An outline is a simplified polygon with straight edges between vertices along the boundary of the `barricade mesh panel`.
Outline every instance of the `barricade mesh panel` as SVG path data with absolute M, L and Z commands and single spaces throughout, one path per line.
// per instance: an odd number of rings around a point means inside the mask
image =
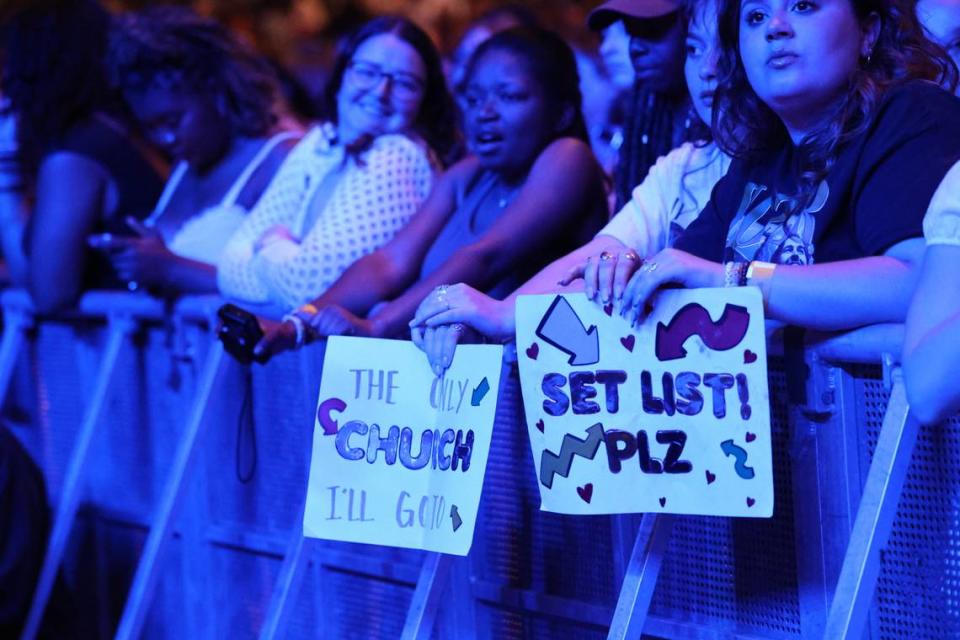
M 36 337 L 28 346 L 35 376 L 37 399 L 37 424 L 40 453 L 50 495 L 56 500 L 59 496 L 67 465 L 88 397 L 92 393 L 98 353 L 102 340 L 98 330 L 76 331 L 69 325 L 46 323 L 39 327 Z
M 299 592 L 296 597 L 284 638 L 286 640 L 296 640 L 323 637 L 322 629 L 326 628 L 322 624 L 325 599 L 330 595 L 323 592 L 320 586 L 319 567 L 314 563 L 309 566 L 302 579 Z
M 651 607 L 651 615 L 715 630 L 719 628 L 766 637 L 799 637 L 801 629 L 795 556 L 791 468 L 788 452 L 789 428 L 786 401 L 786 382 L 781 363 L 771 358 L 769 381 L 774 471 L 775 509 L 772 519 L 739 519 L 682 516 L 676 518 L 672 534 Z
M 230 639 L 255 638 L 263 623 L 280 566 L 280 562 L 273 558 L 257 554 L 245 549 L 212 545 L 210 549 L 212 570 L 209 583 L 205 587 L 209 592 L 208 598 L 215 611 L 212 637 Z
M 265 533 L 272 532 L 283 536 L 301 521 L 312 439 L 313 415 L 319 383 L 319 365 L 314 372 L 308 364 L 315 358 L 322 359 L 322 348 L 313 347 L 301 353 L 286 354 L 273 360 L 269 365 L 247 368 L 232 366 L 226 382 L 229 393 L 220 399 L 212 427 L 208 432 L 205 450 L 207 483 L 212 522 L 226 526 L 238 526 Z
M 477 638 L 522 638 L 530 640 L 603 640 L 607 635 L 606 629 L 585 625 L 566 619 L 552 618 L 535 614 L 491 607 L 479 603 L 477 613 L 479 617 L 489 623 L 489 628 L 497 631 L 490 631 L 485 627 L 479 627 Z M 440 638 L 451 639 L 457 636 L 439 634 Z M 577 603 L 571 603 L 571 607 L 575 607 Z
M 252 369 L 253 427 L 239 419 L 247 379 L 237 367 L 203 428 L 203 448 L 189 485 L 201 493 L 185 501 L 144 628 L 147 639 L 191 637 L 191 624 L 210 626 L 212 637 L 253 638 L 262 624 L 280 566 L 276 552 L 285 546 L 292 527 L 299 526 L 308 465 L 322 350 L 317 346 Z M 613 518 L 563 516 L 539 512 L 539 497 L 515 369 L 505 370 L 471 563 L 474 590 L 488 599 L 475 602 L 478 638 L 601 638 L 603 628 L 569 619 L 602 620 L 617 598 L 616 566 Z M 64 568 L 68 578 L 84 590 L 78 602 L 87 609 L 79 625 L 96 637 L 109 637 L 118 620 L 145 534 L 144 524 L 151 518 L 202 369 L 205 336 L 195 328 L 193 359 L 173 359 L 167 329 L 154 325 L 137 335 L 136 349 L 124 351 L 93 447 L 84 503 Z M 771 359 L 770 387 L 776 500 L 775 517 L 769 520 L 677 517 L 650 614 L 693 638 L 739 634 L 767 638 L 801 637 L 784 376 L 781 362 Z M 876 639 L 960 637 L 960 420 L 921 431 L 890 540 L 883 554 L 873 616 Z M 316 566 L 307 572 L 296 598 L 287 638 L 396 638 L 402 630 L 422 552 L 361 545 L 318 542 L 311 545 Z M 54 502 L 59 496 L 68 459 L 94 384 L 108 334 L 103 324 L 43 323 L 29 343 L 25 367 L 31 380 L 14 385 L 13 392 L 36 395 L 13 404 L 35 408 L 35 425 L 20 429 L 40 458 Z M 854 380 L 863 480 L 877 441 L 887 401 L 879 367 L 847 367 Z M 520 594 L 552 596 L 525 611 Z M 443 614 L 435 638 L 456 637 Z M 246 484 L 236 477 L 250 471 L 254 441 L 258 462 Z M 578 612 L 578 602 L 593 608 Z
M 318 631 L 314 637 L 323 638 L 335 638 L 339 640 L 369 640 L 375 638 L 400 638 L 413 590 L 409 586 L 386 580 L 381 580 L 345 571 L 327 570 L 324 576 L 321 593 L 325 595 L 320 604 L 324 607 L 322 631 Z
M 875 616 L 881 640 L 908 638 L 919 640 L 960 637 L 960 610 L 957 599 L 960 576 L 958 572 L 958 512 L 960 498 L 960 422 L 955 418 L 940 425 L 921 429 L 914 451 L 888 544 L 881 554 L 881 570 L 875 596 Z M 856 378 L 857 418 L 866 455 L 872 457 L 876 446 L 888 398 L 878 367 L 857 367 L 852 370 Z

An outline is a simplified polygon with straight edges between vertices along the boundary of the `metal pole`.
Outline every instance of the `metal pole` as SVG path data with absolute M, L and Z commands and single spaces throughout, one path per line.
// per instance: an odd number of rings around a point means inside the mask
M 825 640 L 856 639 L 862 638 L 880 569 L 880 553 L 888 540 L 919 430 L 919 425 L 909 412 L 901 373 L 898 369 L 893 372 L 893 386 L 875 452 L 871 464 L 826 624 L 824 635 Z
M 108 341 L 98 370 L 93 392 L 85 412 L 69 462 L 43 565 L 38 580 L 30 610 L 21 636 L 21 640 L 33 640 L 37 635 L 50 594 L 53 588 L 79 504 L 83 477 L 91 442 L 101 415 L 115 367 L 125 340 L 136 327 L 135 320 L 127 315 L 110 318 Z M 3 341 L 6 347 L 6 334 Z

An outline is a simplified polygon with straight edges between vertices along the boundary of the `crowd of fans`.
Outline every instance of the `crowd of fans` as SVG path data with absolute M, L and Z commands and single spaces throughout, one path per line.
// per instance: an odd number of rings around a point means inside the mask
M 921 421 L 937 422 L 960 408 L 952 376 L 960 367 L 960 102 L 955 96 L 960 39 L 960 6 L 939 0 L 607 0 L 585 20 L 596 36 L 595 52 L 540 25 L 535 14 L 517 7 L 498 8 L 477 19 L 445 58 L 429 33 L 407 18 L 383 16 L 357 23 L 339 42 L 332 62 L 320 71 L 322 91 L 221 21 L 175 5 L 118 11 L 93 0 L 39 0 L 7 12 L 0 30 L 0 243 L 10 281 L 29 290 L 39 314 L 67 310 L 86 289 L 138 289 L 161 296 L 216 292 L 257 317 L 266 334 L 252 354 L 260 361 L 336 334 L 414 339 L 441 375 L 461 341 L 508 341 L 514 332 L 514 299 L 520 294 L 581 290 L 636 324 L 662 287 L 758 286 L 769 318 L 808 329 L 845 330 L 883 322 L 907 322 L 903 361 L 909 399 Z M 38 489 L 15 442 L 0 436 L 0 509 L 36 510 Z M 22 584 L 38 557 L 0 527 L 0 602 L 10 580 Z M 24 607 L 0 607 L 0 632 L 17 624 Z

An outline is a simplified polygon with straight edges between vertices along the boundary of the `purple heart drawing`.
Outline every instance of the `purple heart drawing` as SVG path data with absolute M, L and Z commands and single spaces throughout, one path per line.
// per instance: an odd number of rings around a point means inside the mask
M 619 339 L 621 343 L 628 351 L 632 352 L 634 348 L 635 344 L 635 336 L 632 334 L 627 336 Z
M 539 419 L 535 425 L 538 430 L 542 433 L 544 433 L 545 427 L 543 419 Z
M 748 507 L 752 507 L 755 503 L 755 499 L 751 498 L 752 497 L 747 497 L 746 499 L 746 503 Z
M 706 481 L 708 485 L 713 483 L 716 479 L 716 475 L 712 473 L 708 470 L 705 471 Z
M 745 364 L 751 364 L 757 360 L 757 354 L 748 349 L 744 351 L 743 358 Z
M 665 507 L 666 502 L 666 498 L 664 497 L 660 497 L 659 500 L 661 507 Z
M 612 303 L 607 303 L 603 308 L 603 309 L 607 316 L 612 316 L 613 308 L 614 308 Z
M 745 441 L 748 443 L 755 441 L 757 437 L 756 434 L 749 432 L 748 431 L 745 435 Z
M 539 352 L 539 346 L 535 341 L 531 346 L 526 349 L 526 354 L 530 359 L 535 360 L 537 359 Z
M 591 502 L 593 490 L 593 483 L 588 483 L 581 487 L 577 487 L 577 492 L 581 499 L 587 503 Z

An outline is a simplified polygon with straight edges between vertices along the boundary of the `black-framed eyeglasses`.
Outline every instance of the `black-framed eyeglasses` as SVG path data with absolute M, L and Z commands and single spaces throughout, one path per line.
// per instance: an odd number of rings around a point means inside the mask
M 380 66 L 373 63 L 362 61 L 351 61 L 347 68 L 347 80 L 354 86 L 360 89 L 371 89 L 379 85 L 383 78 L 389 78 L 393 94 L 397 98 L 403 100 L 414 100 L 421 97 L 425 89 L 425 84 L 423 80 L 414 74 L 402 72 L 386 72 Z

